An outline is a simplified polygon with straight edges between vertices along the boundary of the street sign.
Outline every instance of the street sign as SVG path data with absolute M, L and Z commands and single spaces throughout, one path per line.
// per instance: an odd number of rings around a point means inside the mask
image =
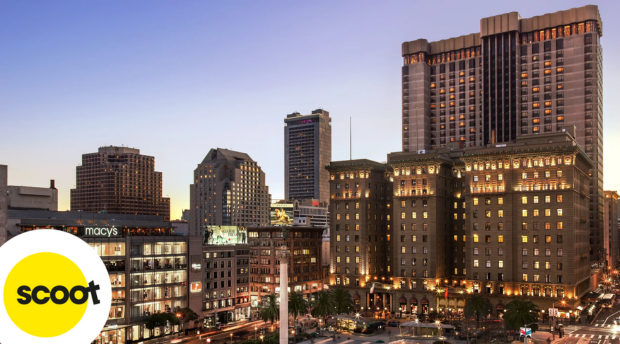
M 558 309 L 556 308 L 549 308 L 549 316 L 557 317 L 558 315 Z
M 531 328 L 520 327 L 520 336 L 531 337 Z

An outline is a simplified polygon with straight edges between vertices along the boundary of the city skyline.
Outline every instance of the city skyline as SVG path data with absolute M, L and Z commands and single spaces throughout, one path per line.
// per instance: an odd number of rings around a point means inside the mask
M 502 3 L 474 6 L 454 2 L 452 13 L 443 13 L 442 22 L 452 24 L 439 26 L 422 14 L 433 5 L 398 2 L 380 5 L 366 2 L 354 7 L 344 3 L 312 7 L 302 4 L 271 3 L 265 6 L 248 3 L 238 12 L 240 3 L 215 5 L 193 2 L 172 6 L 138 3 L 109 6 L 92 4 L 69 7 L 42 3 L 36 8 L 30 4 L 4 3 L 0 6 L 0 36 L 6 43 L 0 50 L 5 59 L 0 71 L 4 77 L 0 85 L 0 101 L 3 105 L 3 121 L 7 128 L 28 127 L 27 131 L 11 130 L 0 138 L 2 164 L 9 164 L 9 185 L 45 186 L 54 178 L 59 191 L 59 210 L 69 210 L 69 190 L 75 186 L 75 168 L 83 154 L 105 145 L 123 145 L 136 148 L 157 159 L 157 170 L 163 173 L 163 196 L 171 198 L 171 219 L 180 218 L 182 209 L 189 209 L 189 189 L 195 164 L 212 147 L 228 148 L 249 154 L 263 169 L 273 199 L 284 198 L 282 117 L 294 111 L 305 112 L 319 107 L 329 110 L 333 121 L 332 161 L 349 158 L 348 117 L 353 117 L 353 158 L 369 158 L 382 162 L 386 152 L 400 151 L 401 137 L 397 132 L 401 118 L 400 97 L 401 43 L 421 38 L 439 40 L 466 31 L 473 33 L 480 30 L 477 18 L 515 11 L 528 17 L 586 5 L 587 1 L 554 2 L 523 2 L 516 6 Z M 614 148 L 620 146 L 620 139 L 612 135 L 620 126 L 620 121 L 611 114 L 618 101 L 613 96 L 620 88 L 614 77 L 620 68 L 612 58 L 620 47 L 613 39 L 618 31 L 618 24 L 604 18 L 619 6 L 611 2 L 598 2 L 605 25 L 602 41 L 605 70 L 604 108 L 608 109 L 604 119 L 606 190 L 619 190 L 620 184 L 611 174 L 620 164 L 613 156 Z M 205 139 L 201 132 L 219 125 L 230 129 Z M 381 140 L 364 140 L 371 135 Z M 25 139 L 28 132 L 35 139 Z

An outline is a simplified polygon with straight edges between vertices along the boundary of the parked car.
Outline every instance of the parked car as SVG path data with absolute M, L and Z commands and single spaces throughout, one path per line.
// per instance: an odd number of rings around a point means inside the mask
M 399 327 L 400 325 L 401 324 L 397 321 L 389 321 L 387 325 L 387 327 Z
M 218 323 L 217 325 L 216 323 L 216 326 L 218 330 L 222 330 L 229 327 L 231 325 Z

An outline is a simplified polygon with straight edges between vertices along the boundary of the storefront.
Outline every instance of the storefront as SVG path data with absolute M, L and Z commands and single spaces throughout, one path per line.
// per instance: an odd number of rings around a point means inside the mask
M 92 342 L 92 344 L 126 344 L 126 331 L 128 326 L 111 326 L 109 327 L 105 327 L 102 331 L 97 337 L 95 341 Z

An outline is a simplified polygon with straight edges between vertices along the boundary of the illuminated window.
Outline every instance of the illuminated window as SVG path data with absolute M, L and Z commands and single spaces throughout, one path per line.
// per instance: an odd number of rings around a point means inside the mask
M 474 243 L 478 243 L 479 238 L 478 234 L 474 234 L 473 237 L 473 241 Z
M 498 197 L 498 205 L 503 205 L 503 197 Z
M 550 69 L 546 69 L 545 71 L 544 69 L 544 74 L 546 75 L 550 75 L 551 74 L 551 70 Z
M 521 76 L 521 78 L 528 78 L 528 74 L 526 73 L 522 73 Z
M 563 67 L 559 67 L 556 69 L 557 73 L 563 73 L 564 69 Z
M 498 217 L 501 217 L 499 218 L 503 217 L 503 210 L 498 210 Z
M 563 222 L 557 222 L 556 225 L 556 229 L 560 230 L 563 229 Z
M 540 88 L 538 87 L 533 87 L 532 90 L 533 93 L 538 93 L 540 90 Z
M 527 217 L 527 209 L 522 209 L 522 217 Z
M 476 197 L 474 198 L 473 199 L 473 205 L 478 205 L 478 198 Z
M 535 119 L 532 120 L 532 123 L 535 124 L 539 124 L 540 123 L 540 119 L 535 118 Z
M 527 196 L 522 196 L 522 204 L 527 204 Z
M 563 210 L 561 209 L 557 209 L 557 216 L 562 216 L 563 214 Z
M 502 243 L 504 242 L 503 237 L 503 235 L 499 235 L 498 238 L 498 243 Z
M 546 61 L 544 64 L 545 67 L 550 67 L 551 65 L 551 61 Z
M 557 195 L 556 198 L 556 202 L 558 203 L 562 203 L 562 195 Z
M 540 103 L 533 103 L 533 108 L 539 108 L 540 107 Z
M 522 237 L 522 243 L 527 243 L 528 241 L 527 237 L 528 236 L 524 235 Z
M 550 107 L 552 106 L 552 102 L 551 101 L 547 101 L 544 103 L 545 107 Z
M 551 216 L 550 213 L 551 215 L 551 210 L 549 209 L 545 209 L 545 216 Z

